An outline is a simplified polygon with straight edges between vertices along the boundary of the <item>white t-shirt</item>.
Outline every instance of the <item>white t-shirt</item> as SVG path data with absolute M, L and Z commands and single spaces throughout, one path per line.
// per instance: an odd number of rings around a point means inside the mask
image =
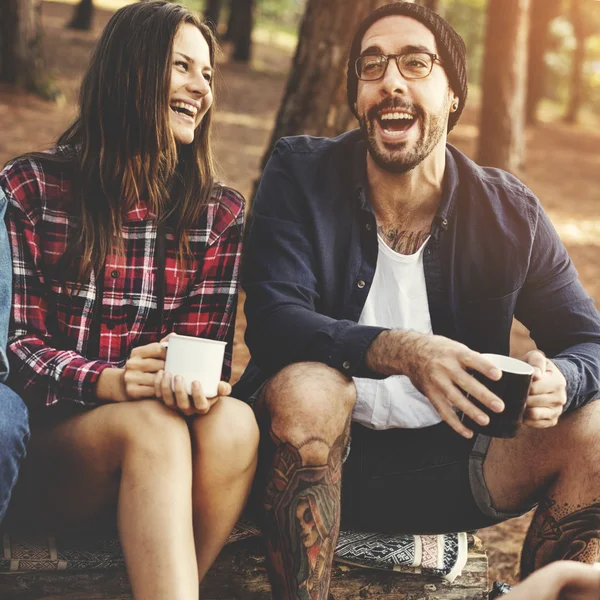
M 432 332 L 423 265 L 423 254 L 427 240 L 414 255 L 404 255 L 393 252 L 378 235 L 379 254 L 373 282 L 359 320 L 360 324 L 373 325 L 397 329 L 409 329 L 428 334 Z M 415 388 L 406 376 L 392 376 L 381 380 L 354 377 L 357 393 L 357 399 L 353 414 L 353 420 L 373 429 L 408 428 L 413 429 L 425 427 L 439 423 L 442 419 L 428 399 Z

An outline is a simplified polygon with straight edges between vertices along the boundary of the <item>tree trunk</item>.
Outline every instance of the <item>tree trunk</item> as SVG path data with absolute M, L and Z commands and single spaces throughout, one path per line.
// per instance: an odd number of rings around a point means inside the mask
M 346 69 L 350 44 L 359 22 L 376 7 L 386 4 L 388 0 L 364 0 L 350 3 L 346 0 L 308 0 L 300 28 L 298 45 L 283 100 L 278 113 L 270 142 L 263 157 L 262 168 L 264 168 L 275 144 L 283 136 L 305 134 L 320 136 L 335 136 L 347 130 L 355 120 L 346 103 Z
M 540 100 L 544 97 L 546 72 L 545 56 L 549 40 L 549 26 L 551 21 L 558 16 L 561 0 L 531 0 L 531 14 L 528 45 L 529 49 L 528 64 L 526 107 L 526 123 L 532 125 L 537 123 L 537 111 Z
M 586 30 L 582 13 L 581 0 L 571 0 L 571 20 L 574 30 L 576 45 L 573 54 L 571 81 L 570 98 L 567 110 L 564 119 L 568 123 L 576 123 L 583 98 L 583 75 L 585 59 Z
M 514 173 L 521 168 L 524 151 L 524 127 L 527 54 L 528 19 L 529 0 L 489 0 L 488 6 L 485 53 L 483 65 L 482 98 L 478 162 L 483 165 L 498 167 Z
M 222 6 L 222 0 L 207 0 L 206 7 L 204 14 L 204 19 L 211 28 L 215 33 L 217 32 L 220 19 L 220 15 Z
M 41 0 L 1 0 L 0 5 L 0 81 L 18 85 L 49 99 L 55 99 L 59 94 L 46 73 L 43 58 L 41 31 Z
M 73 29 L 89 31 L 91 29 L 94 9 L 93 0 L 80 0 L 79 4 L 75 7 L 72 18 L 68 25 L 69 28 Z
M 251 56 L 251 39 L 254 22 L 254 14 L 255 0 L 232 0 L 231 5 L 231 10 L 228 28 L 227 39 L 233 43 L 234 47 L 232 58 L 236 61 L 249 63 Z
M 18 75 L 18 66 L 15 59 L 17 53 L 18 35 L 15 25 L 18 21 L 19 10 L 18 9 L 18 0 L 9 0 L 4 3 L 0 3 L 0 81 L 11 83 L 16 83 Z
M 226 31 L 224 36 L 224 40 L 229 41 L 233 39 L 237 25 L 237 20 L 236 13 L 234 7 L 235 0 L 229 0 L 229 12 L 227 26 Z

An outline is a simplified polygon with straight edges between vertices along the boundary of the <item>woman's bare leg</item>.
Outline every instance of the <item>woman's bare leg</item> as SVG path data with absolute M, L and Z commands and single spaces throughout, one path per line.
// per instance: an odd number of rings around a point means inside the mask
M 192 467 L 190 434 L 185 419 L 154 400 L 104 405 L 51 426 L 34 429 L 28 458 L 33 474 L 35 501 L 51 522 L 59 526 L 85 522 L 104 512 L 112 505 L 118 504 L 118 526 L 134 597 L 143 600 L 193 600 L 198 598 L 198 576 L 192 526 Z
M 256 468 L 259 434 L 254 414 L 248 405 L 229 397 L 220 399 L 207 415 L 196 417 L 191 424 L 193 444 L 193 502 L 194 528 L 199 578 L 202 579 L 220 552 L 243 509 L 249 494 Z

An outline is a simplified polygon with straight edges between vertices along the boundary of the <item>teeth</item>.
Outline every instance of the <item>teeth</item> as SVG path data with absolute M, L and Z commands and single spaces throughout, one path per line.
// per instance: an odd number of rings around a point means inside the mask
M 184 110 L 188 112 L 191 116 L 195 117 L 198 111 L 197 107 L 182 101 L 172 102 L 171 107 L 175 108 L 179 108 Z
M 384 129 L 384 130 L 386 134 L 387 135 L 391 137 L 395 136 L 399 136 L 397 137 L 404 135 L 404 133 L 403 131 L 399 131 Z
M 385 113 L 380 116 L 381 120 L 414 120 L 414 115 L 404 112 L 394 112 L 392 113 Z

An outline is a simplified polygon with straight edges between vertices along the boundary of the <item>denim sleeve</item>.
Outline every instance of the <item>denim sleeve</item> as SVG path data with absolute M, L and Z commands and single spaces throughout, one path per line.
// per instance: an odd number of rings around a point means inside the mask
M 528 274 L 517 302 L 516 316 L 529 330 L 538 347 L 553 361 L 567 379 L 567 404 L 564 410 L 573 410 L 600 396 L 600 314 L 579 281 L 577 272 L 548 217 L 535 198 L 534 201 L 535 212 L 531 222 L 535 229 Z
M 314 242 L 313 216 L 309 208 L 310 198 L 306 197 L 302 182 L 297 181 L 291 165 L 287 142 L 283 140 L 278 143 L 265 169 L 253 206 L 245 252 L 242 282 L 246 295 L 245 309 L 247 320 L 246 341 L 254 361 L 268 375 L 288 364 L 305 361 L 323 362 L 348 376 L 379 377 L 364 366 L 364 355 L 374 338 L 385 329 L 359 325 L 353 321 L 336 319 L 318 312 L 319 288 L 327 284 L 321 265 L 317 264 Z
M 7 205 L 7 200 L 3 190 L 0 186 L 0 381 L 5 381 L 8 375 L 8 362 L 6 354 L 6 350 L 12 295 L 12 272 L 10 248 L 4 218 Z

